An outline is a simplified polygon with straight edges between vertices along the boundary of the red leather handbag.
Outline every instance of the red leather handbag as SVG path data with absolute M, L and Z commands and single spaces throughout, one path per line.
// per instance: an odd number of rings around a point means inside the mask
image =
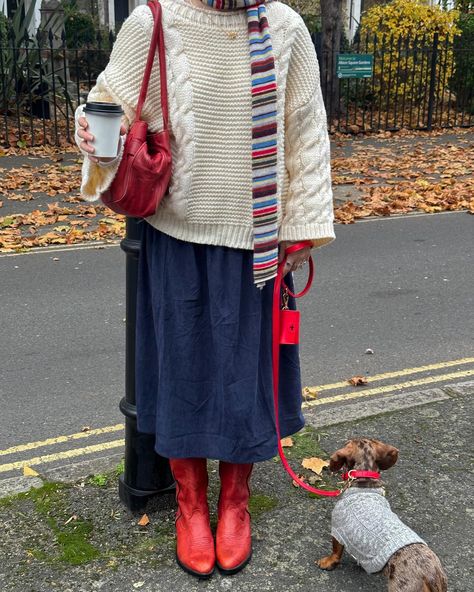
M 133 217 L 145 217 L 153 215 L 161 201 L 167 192 L 171 176 L 172 162 L 169 135 L 166 65 L 162 24 L 162 9 L 158 0 L 149 0 L 147 4 L 151 10 L 154 18 L 154 26 L 135 117 L 126 137 L 122 159 L 110 188 L 101 195 L 102 202 L 115 212 Z M 148 132 L 148 123 L 140 119 L 143 105 L 146 98 L 152 66 L 157 48 L 159 57 L 162 118 L 163 116 L 163 130 L 155 133 Z

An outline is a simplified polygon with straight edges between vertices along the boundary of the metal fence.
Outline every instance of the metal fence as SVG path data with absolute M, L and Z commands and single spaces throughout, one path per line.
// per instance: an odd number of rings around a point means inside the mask
M 114 40 L 114 34 L 98 33 L 93 44 L 81 45 L 73 40 L 72 47 L 67 47 L 65 33 L 58 39 L 51 34 L 39 31 L 33 39 L 25 35 L 20 45 L 10 38 L 0 45 L 0 143 L 6 146 L 62 145 L 73 141 L 74 119 L 74 109 L 86 98 L 98 75 L 106 67 Z
M 414 38 L 374 37 L 358 41 L 348 52 L 373 55 L 373 75 L 369 78 L 337 79 L 336 56 L 332 53 L 321 53 L 317 37 L 313 38 L 320 63 L 322 88 L 328 116 L 328 126 L 331 132 L 338 131 L 350 133 L 408 128 L 421 129 L 474 125 L 474 47 L 465 47 L 460 39 L 440 39 L 436 33 L 431 39 L 424 36 Z M 98 34 L 94 44 L 67 47 L 64 34 L 59 40 L 52 35 L 39 32 L 34 39 L 26 37 L 19 43 L 9 36 L 0 47 L 0 143 L 5 146 L 63 145 L 73 141 L 73 116 L 76 106 L 85 99 L 97 76 L 107 63 L 114 40 L 113 34 Z
M 434 128 L 474 126 L 474 46 L 467 46 L 461 38 L 441 39 L 436 32 L 433 36 L 406 37 L 380 36 L 367 37 L 356 42 L 346 53 L 373 55 L 373 70 L 371 78 L 349 78 L 339 79 L 336 64 L 337 60 L 334 53 L 321 51 L 318 37 L 314 39 L 321 69 L 321 83 L 328 116 L 329 130 L 351 133 L 386 130 L 394 131 L 404 128 L 430 130 Z

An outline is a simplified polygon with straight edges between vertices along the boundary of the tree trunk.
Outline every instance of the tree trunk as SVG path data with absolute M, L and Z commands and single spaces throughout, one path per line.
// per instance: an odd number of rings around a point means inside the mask
M 326 109 L 329 115 L 329 121 L 338 116 L 340 108 L 339 103 L 339 82 L 336 75 L 336 59 L 340 49 L 343 15 L 343 8 L 344 0 L 320 0 L 321 6 L 322 40 L 321 52 L 322 56 L 321 73 L 321 80 Z

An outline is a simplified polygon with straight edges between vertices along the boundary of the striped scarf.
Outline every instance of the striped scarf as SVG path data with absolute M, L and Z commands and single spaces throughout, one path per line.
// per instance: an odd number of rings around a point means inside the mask
M 276 276 L 278 261 L 277 193 L 277 90 L 274 58 L 271 37 L 266 13 L 265 0 L 200 0 L 205 4 L 219 10 L 232 10 L 246 8 L 248 20 L 248 34 L 251 70 L 252 122 L 252 184 L 254 245 L 253 268 L 255 285 L 262 288 L 266 282 Z

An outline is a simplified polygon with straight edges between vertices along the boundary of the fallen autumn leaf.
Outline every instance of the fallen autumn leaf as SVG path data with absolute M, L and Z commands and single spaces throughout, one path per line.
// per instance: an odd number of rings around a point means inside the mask
M 320 475 L 323 468 L 329 466 L 329 462 L 320 458 L 316 457 L 309 458 L 303 459 L 302 464 L 303 467 L 312 471 L 318 475 Z
M 348 381 L 351 385 L 355 386 L 359 386 L 367 384 L 368 382 L 367 378 L 361 375 L 356 375 L 349 379 Z
M 297 476 L 302 482 L 306 483 L 307 481 L 305 475 L 299 474 Z M 301 486 L 293 479 L 292 481 L 292 485 L 296 488 L 298 488 Z
M 304 399 L 315 399 L 317 398 L 319 394 L 316 387 L 304 387 L 302 393 Z
M 23 476 L 30 477 L 34 477 L 39 476 L 39 473 L 38 473 L 33 469 L 28 466 L 25 465 L 23 468 Z
M 138 525 L 143 526 L 147 526 L 150 522 L 149 518 L 148 518 L 147 514 L 143 514 L 143 515 L 138 522 Z

